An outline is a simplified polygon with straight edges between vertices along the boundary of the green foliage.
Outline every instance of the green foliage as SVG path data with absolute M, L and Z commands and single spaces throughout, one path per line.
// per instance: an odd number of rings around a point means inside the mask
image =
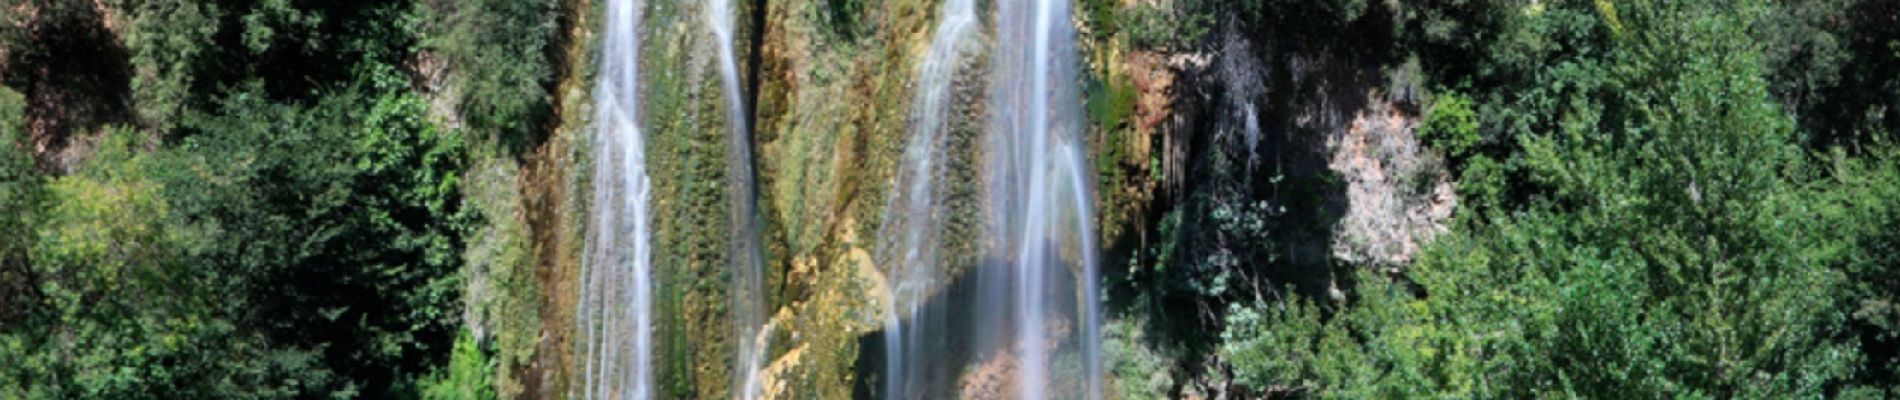
M 1296 298 L 1248 306 L 1235 305 L 1227 315 L 1227 327 L 1221 334 L 1220 356 L 1232 367 L 1234 382 L 1270 395 L 1298 394 L 1321 398 L 1395 398 L 1418 397 L 1461 398 L 1496 396 L 1487 385 L 1479 338 L 1437 319 L 1436 303 L 1414 298 L 1402 288 L 1403 284 L 1364 272 L 1359 274 L 1359 298 L 1350 306 L 1327 312 L 1327 307 Z
M 377 0 L 329 2 L 114 0 L 103 3 L 50 1 L 7 7 L 5 38 L 13 71 L 6 83 L 32 95 L 37 134 L 76 144 L 62 154 L 56 146 L 48 156 L 82 158 L 67 176 L 41 177 L 25 139 L 24 98 L 10 90 L 0 90 L 0 204 L 0 276 L 0 359 L 0 398 L 287 398 L 348 397 L 384 392 L 392 383 L 445 359 L 462 312 L 460 273 L 466 228 L 475 218 L 461 206 L 462 136 L 431 125 L 426 104 L 394 66 L 410 57 L 418 23 L 413 2 Z M 145 130 L 116 126 L 94 140 L 90 128 L 115 121 L 139 122 Z M 137 108 L 138 118 L 99 114 L 116 108 Z M 89 68 L 72 79 L 64 76 L 72 66 Z
M 1770 75 L 1770 84 L 1773 91 L 1789 100 L 1790 110 L 1799 110 L 1813 105 L 1801 103 L 1820 100 L 1824 90 L 1839 83 L 1847 63 L 1852 61 L 1853 54 L 1849 51 L 1845 29 L 1849 26 L 1840 22 L 1849 18 L 1850 7 L 1856 0 L 1808 0 L 1786 2 L 1772 12 L 1765 12 L 1751 33 L 1762 42 L 1763 60 Z
M 1759 10 L 1750 6 L 1663 2 L 1607 3 L 1550 2 L 1514 16 L 1484 69 L 1502 86 L 1479 88 L 1474 108 L 1457 95 L 1441 96 L 1427 113 L 1420 135 L 1463 161 L 1460 188 L 1474 207 L 1447 237 L 1439 238 L 1407 272 L 1410 281 L 1362 275 L 1351 302 L 1318 309 L 1299 300 L 1230 311 L 1222 351 L 1238 382 L 1262 391 L 1311 393 L 1321 397 L 1731 397 L 1758 398 L 1821 397 L 1853 391 L 1862 360 L 1849 336 L 1849 317 L 1881 314 L 1879 288 L 1891 264 L 1881 257 L 1891 183 L 1809 185 L 1810 181 L 1877 179 L 1855 167 L 1825 173 L 1809 166 L 1790 118 L 1772 101 L 1757 47 L 1745 36 Z M 1877 327 L 1860 343 L 1880 343 Z
M 1245 386 L 1270 390 L 1316 385 L 1318 370 L 1338 366 L 1329 364 L 1324 365 L 1315 356 L 1315 342 L 1343 329 L 1327 331 L 1315 307 L 1305 302 L 1297 301 L 1285 308 L 1251 307 L 1235 306 L 1226 313 L 1226 328 L 1221 334 L 1220 355 L 1234 368 L 1235 382 Z
M 1321 0 L 1317 1 L 1287 0 L 1268 0 L 1264 1 L 1242 3 L 1239 11 L 1256 20 L 1263 18 L 1277 18 L 1283 20 L 1299 20 L 1305 23 L 1336 26 L 1343 26 L 1351 23 L 1366 15 L 1370 7 L 1369 0 Z M 1272 13 L 1271 17 L 1262 14 Z
M 1762 47 L 1772 93 L 1801 123 L 1810 145 L 1823 149 L 1830 146 L 1841 146 L 1856 150 L 1880 150 L 1877 142 L 1890 140 L 1900 118 L 1894 108 L 1900 98 L 1900 55 L 1893 51 L 1900 38 L 1900 28 L 1891 22 L 1900 12 L 1900 4 L 1882 1 L 1858 0 L 1804 0 L 1774 2 L 1748 32 Z
M 1427 76 L 1440 85 L 1456 85 L 1479 82 L 1488 79 L 1492 71 L 1484 61 L 1492 48 L 1505 41 L 1506 22 L 1519 15 L 1536 10 L 1539 2 L 1523 8 L 1522 3 L 1503 0 L 1429 0 L 1406 3 L 1394 12 L 1399 31 L 1398 39 L 1412 54 L 1422 61 L 1422 65 L 1428 72 Z
M 1273 260 L 1276 249 L 1270 236 L 1275 220 L 1282 210 L 1263 201 L 1246 204 L 1229 204 L 1214 202 L 1200 206 L 1209 208 L 1197 216 L 1180 208 L 1162 216 L 1161 229 L 1162 240 L 1150 254 L 1144 256 L 1153 262 L 1144 268 L 1140 264 L 1131 265 L 1125 278 L 1137 286 L 1148 286 L 1148 292 L 1160 295 L 1151 301 L 1169 301 L 1190 300 L 1203 308 L 1204 315 L 1215 314 L 1229 295 L 1249 277 L 1245 274 L 1259 265 L 1253 263 Z M 1186 299 L 1173 299 L 1183 295 Z M 1184 220 L 1191 215 L 1194 220 Z
M 144 122 L 164 133 L 176 128 L 192 113 L 214 106 L 233 88 L 243 87 L 245 82 L 262 81 L 265 95 L 275 98 L 300 98 L 313 95 L 328 86 L 351 82 L 355 65 L 362 62 L 395 64 L 402 61 L 415 39 L 413 13 L 407 3 L 381 0 L 366 0 L 311 3 L 276 0 L 248 2 L 177 0 L 110 0 L 106 4 L 121 12 L 124 44 L 131 57 L 133 98 Z
M 1176 369 L 1197 364 L 1219 341 L 1218 335 L 1226 321 L 1224 316 L 1231 303 L 1266 294 L 1259 291 L 1266 283 L 1282 277 L 1274 275 L 1282 249 L 1273 233 L 1285 227 L 1283 207 L 1266 200 L 1220 200 L 1205 192 L 1161 216 L 1153 237 L 1155 242 L 1127 258 L 1127 269 L 1109 272 L 1106 279 L 1113 279 L 1110 298 L 1123 297 L 1145 316 L 1141 326 L 1114 328 L 1130 330 L 1132 337 L 1114 339 L 1127 342 L 1112 345 L 1136 353 L 1112 356 L 1110 368 L 1131 368 L 1164 362 Z M 1186 382 L 1189 377 L 1138 375 L 1116 375 L 1136 380 L 1115 383 L 1118 390 L 1133 390 L 1137 393 L 1161 391 L 1160 384 Z M 1167 347 L 1149 350 L 1143 342 L 1171 343 Z M 1155 333 L 1154 339 L 1144 339 L 1136 331 Z M 1167 358 L 1151 353 L 1156 350 L 1167 351 Z
M 9 211 L 0 214 L 0 304 L 19 304 L 26 301 L 29 282 L 26 253 L 31 246 L 33 219 L 39 207 L 42 187 L 26 141 L 26 124 L 23 117 L 25 104 L 21 95 L 9 89 L 0 88 L 0 208 Z M 0 311 L 0 324 L 4 324 L 17 314 L 17 310 Z
M 309 108 L 271 104 L 246 91 L 226 100 L 222 116 L 196 118 L 188 125 L 198 133 L 181 144 L 169 177 L 174 203 L 193 220 L 215 221 L 221 238 L 198 262 L 234 275 L 249 300 L 245 314 L 272 320 L 260 326 L 271 336 L 324 349 L 325 363 L 379 393 L 403 370 L 415 371 L 441 356 L 461 314 L 459 264 L 468 217 L 461 207 L 459 181 L 464 156 L 460 136 L 425 122 L 426 103 L 403 91 L 399 77 L 372 71 L 372 90 L 354 89 L 338 93 Z
M 220 270 L 201 268 L 191 261 L 209 242 L 207 227 L 178 213 L 156 173 L 165 169 L 162 160 L 140 149 L 150 147 L 135 134 L 119 128 L 108 135 L 78 173 L 48 182 L 44 215 L 36 219 L 30 253 L 31 275 L 40 298 L 25 305 L 25 324 L 0 327 L 0 352 L 22 362 L 0 366 L 0 383 L 0 395 L 61 398 L 214 397 L 284 398 L 325 393 L 348 394 L 347 389 L 317 365 L 314 353 L 294 348 L 275 348 L 259 337 L 245 333 L 230 319 Z
M 35 355 L 19 335 L 21 328 L 15 328 L 30 315 L 29 308 L 37 308 L 38 296 L 32 291 L 35 284 L 27 253 L 32 246 L 35 226 L 33 219 L 38 213 L 42 188 L 25 143 L 24 98 L 10 89 L 0 88 L 0 208 L 9 211 L 0 215 L 0 304 L 8 305 L 0 313 L 0 359 L 13 360 L 0 366 L 0 377 L 9 378 L 0 382 L 0 398 L 51 397 L 52 393 L 28 391 L 40 388 L 26 386 L 22 381 L 32 371 L 43 371 L 46 367 L 44 357 Z
M 469 332 L 463 331 L 455 341 L 448 365 L 426 375 L 419 383 L 421 400 L 478 400 L 498 398 L 495 390 L 494 373 L 498 365 Z
M 255 86 L 229 98 L 221 115 L 196 115 L 185 123 L 194 134 L 173 146 L 162 146 L 145 135 L 121 129 L 107 135 L 78 172 L 46 183 L 43 214 L 34 217 L 26 277 L 35 293 L 18 318 L 26 323 L 0 326 L 0 351 L 25 361 L 0 367 L 3 393 L 66 398 L 240 398 L 343 397 L 382 392 L 404 371 L 418 371 L 442 358 L 460 313 L 459 257 L 466 215 L 460 209 L 461 138 L 425 123 L 425 104 L 402 90 L 402 80 L 385 69 L 365 71 L 370 89 L 347 89 L 309 108 L 265 102 Z
M 160 194 L 160 185 L 144 175 L 148 162 L 147 157 L 137 154 L 131 133 L 119 131 L 108 136 L 81 174 L 53 180 L 48 187 L 49 203 L 33 251 L 37 269 L 44 276 L 57 277 L 42 286 L 62 315 L 81 313 L 83 308 L 98 308 L 108 294 L 136 290 L 137 286 L 159 289 L 178 282 L 168 282 L 169 275 L 149 273 L 175 261 L 177 243 L 184 240 L 180 227 L 170 226 L 169 207 Z
M 536 274 L 529 228 L 523 220 L 525 214 L 516 184 L 520 171 L 512 158 L 490 144 L 476 144 L 473 149 L 464 188 L 467 205 L 479 213 L 480 220 L 468 234 L 464 271 L 468 275 L 470 292 L 467 296 L 469 320 L 463 322 L 471 327 L 480 326 L 492 337 L 496 361 L 502 367 L 497 371 L 498 393 L 504 397 L 517 397 L 523 389 L 520 376 L 515 376 L 516 366 L 528 365 L 541 340 L 542 319 L 540 313 L 542 294 Z
M 1461 159 L 1467 156 L 1480 145 L 1483 139 L 1479 131 L 1478 117 L 1469 98 L 1454 92 L 1439 95 L 1433 102 L 1416 131 L 1419 138 L 1428 144 L 1445 152 L 1446 156 L 1456 159 Z
M 48 317 L 73 326 L 81 334 L 71 350 L 100 358 L 67 360 L 77 392 L 98 396 L 136 393 L 141 382 L 155 378 L 144 374 L 163 362 L 143 351 L 132 352 L 142 340 L 139 336 L 190 333 L 194 311 L 202 306 L 188 302 L 205 300 L 179 290 L 190 281 L 178 278 L 176 244 L 183 239 L 156 182 L 143 175 L 147 158 L 133 154 L 131 134 L 120 131 L 108 137 L 81 174 L 58 179 L 48 184 L 49 206 L 38 229 L 32 253 L 35 275 L 43 276 L 39 289 L 45 295 Z M 143 316 L 139 311 L 170 302 L 186 304 L 169 304 L 188 316 L 183 320 L 161 316 Z M 154 356 L 179 350 L 170 346 L 153 349 Z M 120 365 L 145 367 L 127 371 L 111 368 Z
M 866 23 L 866 0 L 821 0 L 822 11 L 818 20 L 826 27 L 828 32 L 844 43 L 854 42 L 859 38 L 871 33 L 872 24 Z
M 446 64 L 447 85 L 455 90 L 456 111 L 478 132 L 499 139 L 517 154 L 540 139 L 535 134 L 552 111 L 549 91 L 556 68 L 553 62 L 559 7 L 555 0 L 488 0 L 466 1 L 427 0 L 425 4 L 430 22 L 423 46 L 440 55 Z
M 1102 153 L 1095 158 L 1098 179 L 1110 183 L 1122 182 L 1123 166 L 1131 161 L 1125 159 L 1126 146 L 1124 142 L 1129 134 L 1130 117 L 1135 110 L 1136 92 L 1132 82 L 1127 76 L 1111 75 L 1091 86 L 1087 92 L 1086 107 L 1093 126 L 1103 134 Z
M 122 2 L 118 4 L 130 17 L 126 42 L 133 54 L 132 62 L 136 69 L 132 85 L 142 114 L 162 129 L 170 127 L 194 100 L 193 91 L 205 89 L 197 86 L 200 74 L 211 67 L 206 63 L 208 47 L 215 49 L 213 38 L 220 28 L 221 10 L 213 3 L 171 0 Z
M 1841 265 L 1847 279 L 1848 295 L 1841 298 L 1842 306 L 1850 315 L 1849 329 L 1858 340 L 1866 361 L 1856 381 L 1873 389 L 1884 390 L 1889 397 L 1900 393 L 1900 385 L 1894 385 L 1896 372 L 1900 370 L 1900 250 L 1900 212 L 1900 160 L 1892 149 L 1874 152 L 1865 158 L 1849 157 L 1837 150 L 1827 159 L 1831 162 L 1829 178 L 1816 182 L 1820 203 L 1831 207 L 1821 208 L 1823 224 L 1845 241 L 1836 250 L 1841 256 Z
M 1839 288 L 1839 276 L 1828 268 L 1824 227 L 1814 225 L 1806 194 L 1788 182 L 1803 179 L 1802 159 L 1786 117 L 1768 99 L 1754 48 L 1739 38 L 1747 22 L 1745 12 L 1700 11 L 1689 5 L 1635 4 L 1603 17 L 1626 28 L 1615 40 L 1612 63 L 1588 70 L 1611 97 L 1573 96 L 1555 132 L 1524 137 L 1520 142 L 1531 181 L 1548 186 L 1551 204 L 1494 225 L 1495 242 L 1477 244 L 1498 250 L 1464 253 L 1516 254 L 1510 258 L 1480 260 L 1427 258 L 1426 265 L 1446 271 L 1444 279 L 1422 278 L 1433 291 L 1476 289 L 1481 277 L 1515 265 L 1532 265 L 1516 280 L 1493 283 L 1557 292 L 1519 314 L 1526 341 L 1513 375 L 1517 390 L 1611 395 L 1691 393 L 1714 396 L 1778 397 L 1818 395 L 1847 374 L 1854 357 L 1851 348 L 1832 340 L 1840 314 L 1826 311 Z M 1531 349 L 1545 349 L 1558 356 L 1537 358 Z
M 1508 197 L 1511 180 L 1510 172 L 1513 170 L 1508 163 L 1497 161 L 1486 155 L 1477 155 L 1463 161 L 1459 168 L 1458 177 L 1456 181 L 1457 191 L 1462 201 L 1470 210 L 1499 210 Z
M 1089 90 L 1086 105 L 1091 119 L 1095 126 L 1108 130 L 1116 130 L 1128 123 L 1129 116 L 1133 113 L 1137 94 L 1132 81 L 1124 76 L 1109 76 Z
M 1128 12 L 1119 1 L 1105 0 L 1084 0 L 1078 4 L 1080 13 L 1087 25 L 1087 32 L 1090 41 L 1102 42 L 1114 37 L 1123 32 L 1123 25 L 1127 23 L 1124 19 Z
M 1213 3 L 1206 0 L 1182 0 L 1174 7 L 1165 7 L 1143 2 L 1121 15 L 1127 22 L 1117 27 L 1127 31 L 1134 46 L 1140 48 L 1160 49 L 1183 48 L 1198 44 L 1212 31 L 1215 21 L 1216 9 L 1204 5 Z
M 1107 370 L 1112 378 L 1112 392 L 1118 394 L 1119 398 L 1139 399 L 1165 398 L 1169 396 L 1176 382 L 1186 376 L 1177 376 L 1173 370 L 1174 361 L 1155 348 L 1155 344 L 1144 333 L 1147 329 L 1144 321 L 1128 319 L 1112 320 L 1103 327 L 1102 350 L 1106 357 Z

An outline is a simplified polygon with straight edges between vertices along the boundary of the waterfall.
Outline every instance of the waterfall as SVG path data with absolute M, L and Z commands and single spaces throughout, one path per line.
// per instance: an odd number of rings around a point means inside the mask
M 592 185 L 591 229 L 583 262 L 581 297 L 576 314 L 581 332 L 582 397 L 588 399 L 624 398 L 645 399 L 652 397 L 651 251 L 648 210 L 650 187 L 644 164 L 644 138 L 639 123 L 639 29 L 643 3 L 638 0 L 608 0 L 599 78 L 596 87 L 595 155 Z
M 1085 157 L 1077 80 L 1079 64 L 1068 0 L 998 1 L 998 40 L 991 80 L 987 181 L 990 214 L 991 256 L 1010 268 L 1006 273 L 984 278 L 983 285 L 1003 285 L 984 291 L 1009 298 L 1008 313 L 1014 320 L 991 325 L 1010 327 L 1014 337 L 1003 337 L 1017 361 L 1016 378 L 1019 398 L 1038 399 L 1053 397 L 1101 399 L 1098 294 L 1089 170 Z M 1057 359 L 1074 356 L 1076 370 L 1056 371 Z M 1068 377 L 1067 386 L 1057 393 L 1058 374 Z
M 735 363 L 737 376 L 734 398 L 755 399 L 762 395 L 761 377 L 769 333 L 764 321 L 764 270 L 751 147 L 745 102 L 733 42 L 734 14 L 729 0 L 710 0 L 707 6 L 709 25 L 717 43 L 727 106 L 730 141 L 728 167 L 729 186 L 732 198 L 732 228 L 730 262 L 732 277 L 731 298 L 735 340 L 738 346 Z
M 1237 22 L 1230 18 L 1223 25 L 1220 56 L 1215 72 L 1222 86 L 1225 113 L 1217 120 L 1218 128 L 1217 135 L 1230 135 L 1238 133 L 1242 144 L 1247 151 L 1246 165 L 1251 168 L 1259 159 L 1257 151 L 1261 137 L 1260 122 L 1255 101 L 1265 96 L 1266 84 L 1262 75 L 1266 67 L 1260 64 L 1253 51 L 1253 45 L 1238 31 Z
M 889 202 L 885 207 L 877 248 L 880 262 L 886 265 L 887 286 L 884 336 L 885 344 L 885 398 L 933 398 L 921 384 L 924 360 L 922 356 L 923 325 L 913 319 L 911 331 L 905 331 L 904 318 L 919 316 L 922 304 L 939 284 L 940 235 L 944 226 L 942 205 L 938 203 L 939 178 L 944 172 L 943 148 L 951 110 L 950 97 L 961 51 L 977 22 L 973 0 L 949 0 L 944 3 L 930 49 L 918 70 L 917 85 L 911 112 L 910 133 Z

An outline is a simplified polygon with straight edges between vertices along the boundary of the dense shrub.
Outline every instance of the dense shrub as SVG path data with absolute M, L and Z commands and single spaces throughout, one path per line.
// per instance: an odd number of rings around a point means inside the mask
M 53 180 L 46 185 L 46 207 L 34 223 L 29 274 L 38 297 L 19 305 L 24 324 L 0 326 L 0 352 L 13 361 L 0 368 L 0 395 L 65 398 L 189 397 L 202 398 L 235 397 L 280 398 L 348 391 L 346 386 L 318 364 L 314 353 L 305 349 L 272 346 L 230 317 L 225 290 L 232 287 L 216 269 L 201 268 L 194 259 L 216 238 L 212 227 L 177 212 L 159 175 L 165 166 L 133 132 L 119 128 L 99 144 L 94 155 L 78 173 Z
M 427 400 L 480 400 L 497 398 L 493 376 L 498 365 L 474 338 L 471 334 L 465 331 L 456 338 L 449 364 L 445 368 L 429 373 L 419 382 L 421 398 Z
M 39 207 L 42 189 L 41 179 L 34 167 L 25 133 L 24 100 L 19 93 L 0 87 L 0 208 L 9 211 L 0 215 L 0 304 L 9 305 L 0 311 L 0 324 L 5 324 L 21 316 L 20 307 L 12 305 L 33 301 L 31 293 L 31 275 L 28 271 L 27 252 L 31 245 L 33 219 Z
M 78 173 L 46 184 L 47 208 L 33 223 L 29 276 L 42 299 L 24 305 L 29 323 L 0 329 L 7 351 L 27 362 L 0 367 L 0 381 L 18 382 L 17 393 L 89 398 L 160 397 L 290 397 L 374 393 L 443 359 L 460 314 L 459 260 L 466 217 L 460 208 L 461 139 L 425 123 L 425 105 L 384 71 L 360 88 L 346 89 L 309 108 L 269 103 L 252 88 L 229 98 L 219 116 L 196 115 L 185 124 L 194 134 L 175 146 L 166 148 L 125 129 L 106 137 Z
M 488 0 L 466 1 L 424 0 L 428 22 L 423 47 L 439 55 L 446 64 L 447 86 L 452 88 L 457 111 L 476 132 L 497 138 L 517 152 L 538 140 L 538 130 L 551 112 L 549 88 L 555 75 L 553 53 L 559 8 L 555 0 Z
M 1809 185 L 1861 175 L 1813 168 L 1791 118 L 1771 99 L 1757 45 L 1744 34 L 1761 10 L 1749 4 L 1553 2 L 1515 17 L 1512 30 L 1491 61 L 1523 81 L 1485 89 L 1482 121 L 1495 139 L 1465 166 L 1467 184 L 1476 168 L 1491 170 L 1487 191 L 1510 193 L 1512 202 L 1480 202 L 1450 234 L 1431 247 L 1403 278 L 1364 277 L 1351 301 L 1315 308 L 1295 299 L 1231 311 L 1222 354 L 1233 363 L 1236 379 L 1258 389 L 1315 393 L 1323 397 L 1445 396 L 1450 397 L 1821 397 L 1855 390 L 1862 359 L 1848 338 L 1849 310 L 1839 304 L 1861 281 L 1879 278 L 1842 272 L 1883 270 L 1859 244 L 1884 242 L 1871 233 L 1882 219 L 1848 222 L 1837 216 L 1878 209 L 1890 201 L 1867 195 L 1841 197 L 1839 192 L 1871 190 L 1847 185 Z M 1425 121 L 1436 145 L 1458 155 L 1471 147 L 1466 132 L 1469 125 L 1434 108 Z
M 351 83 L 355 64 L 364 62 L 394 65 L 400 63 L 416 40 L 413 4 L 392 0 L 362 0 L 322 2 L 278 1 L 113 0 L 106 3 L 120 12 L 124 44 L 131 57 L 132 90 L 139 112 L 146 123 L 164 133 L 178 127 L 192 111 L 207 112 L 232 90 L 250 82 L 262 82 L 260 94 L 276 99 L 304 99 L 330 87 Z
M 395 66 L 407 60 L 418 37 L 416 3 L 378 0 L 344 2 L 117 0 L 99 3 L 30 1 L 6 6 L 4 36 L 11 61 L 34 74 L 7 74 L 7 86 L 40 93 L 31 105 L 12 89 L 0 89 L 0 208 L 0 304 L 0 371 L 0 398 L 300 398 L 381 395 L 445 361 L 462 313 L 460 271 L 467 227 L 476 220 L 461 204 L 464 151 L 461 134 L 431 124 L 427 103 L 410 89 L 410 79 Z M 66 65 L 126 69 L 128 98 L 141 119 L 80 121 L 92 124 L 139 122 L 141 127 L 41 132 L 49 122 L 35 119 L 36 134 L 73 135 L 72 170 L 40 174 L 25 120 L 108 106 L 78 103 L 118 101 L 110 96 L 62 96 L 60 90 L 102 90 L 91 71 L 71 80 L 43 73 Z M 121 44 L 130 64 L 113 64 L 109 53 Z
M 426 106 L 418 97 L 399 91 L 400 82 L 381 78 L 370 87 L 343 91 L 309 108 L 270 104 L 253 95 L 237 94 L 224 104 L 224 116 L 199 119 L 189 125 L 199 133 L 182 144 L 171 186 L 182 210 L 198 220 L 218 221 L 218 231 L 228 238 L 199 261 L 231 272 L 255 300 L 243 314 L 272 322 L 258 325 L 276 337 L 324 350 L 325 362 L 378 392 L 404 373 L 415 373 L 442 357 L 460 318 L 460 258 L 467 217 L 461 208 L 459 182 L 463 156 L 460 136 L 426 123 Z

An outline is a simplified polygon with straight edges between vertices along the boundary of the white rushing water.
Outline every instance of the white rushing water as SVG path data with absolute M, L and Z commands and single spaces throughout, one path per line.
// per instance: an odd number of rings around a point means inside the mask
M 991 81 L 988 184 L 992 221 L 992 256 L 1014 269 L 1008 276 L 985 280 L 985 284 L 1007 284 L 1014 337 L 1008 339 L 1019 364 L 1017 370 L 1018 398 L 1101 398 L 1099 311 L 1090 177 L 1082 140 L 1083 127 L 1077 82 L 1079 64 L 1068 0 L 998 1 L 995 68 Z M 1057 371 L 1055 361 L 1065 356 L 1075 357 L 1079 369 Z M 1051 385 L 1058 382 L 1073 383 L 1059 391 Z
M 945 211 L 939 201 L 940 175 L 944 174 L 944 144 L 951 112 L 951 93 L 960 57 L 977 24 L 973 0 L 948 0 L 943 5 L 931 46 L 919 68 L 909 127 L 910 133 L 882 225 L 878 248 L 880 260 L 885 264 L 888 282 L 885 306 L 885 398 L 913 399 L 934 397 L 922 385 L 923 364 L 930 362 L 922 352 L 927 326 L 919 321 L 912 321 L 911 330 L 905 330 L 904 318 L 915 317 L 933 289 L 939 286 L 941 235 L 944 228 Z
M 710 0 L 707 5 L 707 18 L 716 42 L 727 104 L 730 139 L 728 166 L 729 186 L 732 198 L 732 223 L 731 250 L 732 286 L 729 293 L 733 306 L 731 313 L 737 349 L 735 367 L 737 376 L 733 396 L 742 399 L 756 399 L 762 396 L 761 377 L 765 364 L 768 335 L 764 311 L 763 257 L 757 207 L 756 183 L 753 178 L 752 155 L 745 100 L 733 39 L 735 13 L 729 0 Z
M 580 352 L 583 365 L 582 399 L 646 399 L 652 397 L 652 276 L 648 210 L 650 186 L 644 163 L 644 138 L 640 127 L 639 37 L 643 3 L 639 0 L 608 0 L 599 75 L 596 89 L 595 162 L 590 212 L 591 230 L 583 263 L 581 298 L 577 303 L 578 328 L 582 330 Z

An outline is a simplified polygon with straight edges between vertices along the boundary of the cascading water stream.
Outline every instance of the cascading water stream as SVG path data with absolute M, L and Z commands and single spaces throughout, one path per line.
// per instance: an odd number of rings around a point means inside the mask
M 735 339 L 738 344 L 736 364 L 738 377 L 733 394 L 735 398 L 756 399 L 762 396 L 761 378 L 769 333 L 764 320 L 764 293 L 763 258 L 757 208 L 756 182 L 753 178 L 751 143 L 742 88 L 733 41 L 733 11 L 729 0 L 710 0 L 707 6 L 707 15 L 718 49 L 727 105 L 730 142 L 728 166 L 729 186 L 732 198 L 732 247 L 730 255 L 732 274 L 731 300 Z
M 1079 65 L 1067 0 L 998 1 L 998 38 L 1020 38 L 998 41 L 991 84 L 989 162 L 986 172 L 991 214 L 992 256 L 1014 269 L 1008 275 L 984 280 L 986 285 L 1005 285 L 1009 290 L 987 290 L 1010 295 L 1012 347 L 1017 362 L 1017 398 L 1036 399 L 1055 397 L 1101 398 L 1099 323 L 1090 185 L 1083 143 L 1077 76 Z M 1076 356 L 1081 370 L 1055 371 L 1056 360 L 1065 355 Z M 1058 371 L 1076 385 L 1057 392 Z
M 911 130 L 880 231 L 879 257 L 887 266 L 888 291 L 885 303 L 885 397 L 910 399 L 931 397 L 921 385 L 924 361 L 921 356 L 924 338 L 921 329 L 904 330 L 903 318 L 920 315 L 919 308 L 939 282 L 940 235 L 945 223 L 938 200 L 939 178 L 943 172 L 943 148 L 951 110 L 950 97 L 960 55 L 977 23 L 973 0 L 948 0 L 944 4 L 930 48 L 919 68 L 910 124 Z
M 652 396 L 651 252 L 648 210 L 650 187 L 644 164 L 644 137 L 639 125 L 639 29 L 643 3 L 639 0 L 607 0 L 600 72 L 596 89 L 595 164 L 592 186 L 591 232 L 586 245 L 581 300 L 577 302 L 578 328 L 583 331 L 579 352 L 582 356 L 582 399 L 646 399 Z
M 1256 100 L 1265 97 L 1265 84 L 1263 74 L 1267 67 L 1260 64 L 1253 51 L 1253 45 L 1238 31 L 1237 22 L 1230 17 L 1222 26 L 1220 57 L 1216 69 L 1222 88 L 1225 114 L 1218 121 L 1220 135 L 1239 134 L 1248 155 L 1246 161 L 1249 168 L 1259 160 L 1257 151 L 1261 137 L 1261 128 Z

